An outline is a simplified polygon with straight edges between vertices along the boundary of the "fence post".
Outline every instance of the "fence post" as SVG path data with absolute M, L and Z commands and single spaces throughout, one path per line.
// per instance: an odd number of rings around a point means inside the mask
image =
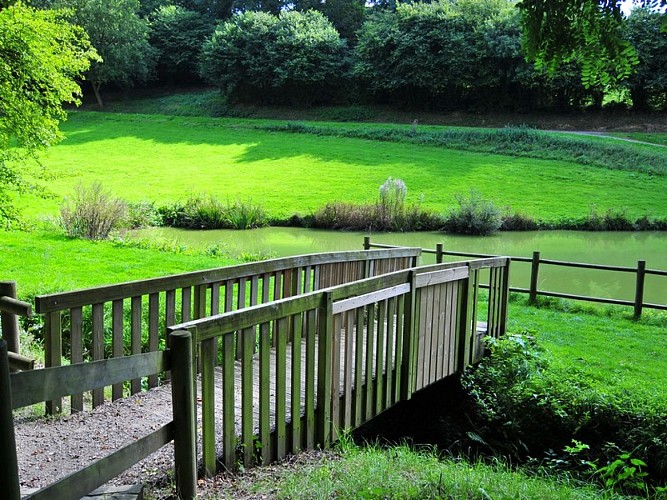
M 8 351 L 20 354 L 19 325 L 18 318 L 15 314 L 7 312 L 0 312 L 2 331 L 2 338 L 4 338 L 7 343 Z M 4 281 L 0 283 L 0 297 L 4 296 L 13 299 L 17 299 L 17 295 L 16 282 L 12 281 Z
M 0 484 L 3 490 L 3 498 L 10 500 L 19 500 L 21 497 L 18 470 L 18 466 L 12 409 L 11 390 L 11 386 L 9 372 L 8 349 L 8 343 L 4 340 L 0 339 L 0 464 Z
M 634 317 L 639 318 L 642 313 L 644 297 L 644 286 L 645 278 L 646 260 L 639 260 L 637 264 L 636 288 L 635 292 L 634 311 Z
M 182 331 L 177 331 L 170 334 L 171 348 L 171 369 L 172 399 L 174 431 L 175 482 L 179 498 L 187 500 L 195 498 L 196 494 L 196 439 L 195 430 L 196 426 L 193 363 L 192 336 L 190 332 Z
M 436 263 L 440 265 L 443 261 L 444 246 L 443 243 L 437 243 L 436 246 Z
M 530 281 L 529 298 L 529 302 L 532 304 L 536 303 L 537 299 L 537 292 L 538 278 L 540 258 L 540 251 L 533 251 Z
M 370 250 L 371 240 L 370 236 L 364 236 L 364 242 L 363 244 L 364 250 Z

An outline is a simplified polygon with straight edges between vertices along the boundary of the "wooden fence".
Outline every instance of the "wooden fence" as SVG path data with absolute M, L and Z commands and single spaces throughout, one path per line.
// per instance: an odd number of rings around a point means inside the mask
M 505 332 L 509 276 L 509 258 L 494 259 L 412 268 L 221 314 L 172 326 L 169 331 L 191 331 L 199 346 L 202 392 L 203 463 L 206 474 L 215 473 L 218 454 L 216 447 L 216 427 L 222 427 L 222 463 L 232 469 L 239 457 L 246 466 L 256 461 L 266 463 L 302 449 L 328 445 L 343 430 L 360 425 L 395 403 L 410 398 L 412 393 L 464 368 L 479 356 L 477 305 L 480 272 L 487 269 L 492 278 L 485 328 L 494 337 Z M 222 404 L 218 414 L 220 421 L 216 426 L 216 367 L 218 359 L 218 340 L 222 346 Z M 237 443 L 236 423 L 240 421 L 240 439 Z M 240 408 L 235 395 L 238 391 L 240 395 Z M 235 386 L 238 376 L 241 387 Z
M 74 499 L 84 496 L 173 440 L 175 448 L 175 480 L 177 489 L 183 498 L 193 498 L 196 492 L 195 413 L 195 398 L 192 365 L 192 340 L 189 334 L 178 334 L 173 337 L 174 348 L 166 351 L 153 352 L 92 362 L 10 374 L 7 343 L 0 339 L 0 464 L 0 483 L 3 489 L 3 499 L 16 500 L 21 499 L 12 410 L 37 403 L 121 382 L 128 377 L 139 377 L 153 375 L 169 369 L 172 373 L 172 397 L 173 421 L 79 470 L 24 498 L 39 500 L 56 499 Z
M 50 367 L 60 366 L 63 355 L 72 364 L 137 354 L 145 350 L 152 352 L 168 347 L 167 326 L 271 301 L 302 294 L 331 286 L 414 266 L 420 253 L 419 249 L 402 248 L 378 251 L 371 253 L 361 251 L 317 254 L 271 260 L 209 270 L 36 297 L 36 312 L 44 315 L 45 366 Z M 111 395 L 112 401 L 124 396 L 124 382 L 130 382 L 130 393 L 134 394 L 142 390 L 142 379 L 134 378 L 119 381 L 112 386 Z M 92 407 L 97 407 L 105 401 L 104 386 L 92 390 Z M 71 412 L 84 409 L 84 394 L 74 394 L 71 398 Z M 47 414 L 59 413 L 62 408 L 62 399 L 47 400 Z M 157 386 L 159 374 L 153 374 L 145 381 L 148 388 Z
M 667 310 L 667 304 L 648 303 L 644 301 L 645 281 L 646 276 L 656 276 L 667 277 L 667 270 L 646 269 L 646 261 L 639 260 L 636 267 L 603 265 L 586 263 L 562 261 L 541 258 L 540 252 L 534 251 L 531 257 L 525 257 L 511 256 L 510 259 L 514 262 L 530 263 L 531 267 L 529 282 L 526 287 L 510 287 L 511 292 L 528 294 L 531 302 L 535 302 L 538 296 L 543 296 L 616 305 L 633 307 L 635 317 L 640 317 L 644 308 L 660 310 Z M 543 290 L 538 290 L 538 281 L 540 266 L 548 266 L 584 269 L 610 272 L 630 273 L 635 275 L 634 301 L 605 297 L 600 297 L 580 295 Z M 422 249 L 422 253 L 435 255 L 437 262 L 444 262 L 444 256 L 482 258 L 491 258 L 495 255 L 477 253 L 450 251 L 446 251 L 443 244 L 437 244 L 435 249 Z M 364 237 L 364 249 L 377 248 L 389 249 L 398 247 L 390 245 L 371 243 L 370 237 Z

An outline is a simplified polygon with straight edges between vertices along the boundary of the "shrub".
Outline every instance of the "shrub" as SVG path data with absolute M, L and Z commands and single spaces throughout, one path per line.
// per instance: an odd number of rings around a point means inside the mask
M 243 202 L 238 200 L 227 207 L 227 222 L 230 227 L 234 229 L 248 229 L 266 226 L 267 222 L 266 214 L 262 206 L 255 204 L 250 200 Z
M 478 441 L 487 445 L 494 451 L 512 459 L 524 460 L 530 457 L 544 457 L 540 463 L 551 468 L 564 466 L 570 474 L 578 471 L 569 466 L 572 457 L 558 454 L 552 450 L 567 450 L 573 439 L 587 444 L 584 454 L 580 448 L 578 459 L 597 464 L 614 464 L 621 457 L 630 449 L 633 458 L 648 464 L 646 469 L 654 480 L 664 481 L 667 476 L 667 424 L 664 418 L 664 408 L 647 406 L 639 407 L 628 395 L 603 393 L 595 389 L 586 378 L 575 372 L 562 372 L 550 367 L 548 358 L 533 336 L 525 333 L 517 335 L 508 335 L 499 339 L 485 339 L 489 354 L 474 368 L 468 369 L 462 376 L 462 384 L 477 406 L 471 418 Z M 619 481 L 610 486 L 626 489 L 629 484 Z M 606 482 L 609 477 L 601 473 L 600 477 Z M 600 465 L 598 469 L 615 472 Z M 590 476 L 590 468 L 586 468 L 583 472 Z
M 519 213 L 509 213 L 502 216 L 502 221 L 500 229 L 506 231 L 531 231 L 539 229 L 540 227 L 539 223 L 533 218 L 531 216 Z
M 127 203 L 127 217 L 125 223 L 129 229 L 136 229 L 148 227 L 153 227 L 162 225 L 162 218 L 158 210 L 152 202 L 140 202 L 136 203 Z
M 110 191 L 105 190 L 100 182 L 95 182 L 89 186 L 77 185 L 73 198 L 66 198 L 60 208 L 60 224 L 68 236 L 74 238 L 84 238 L 93 240 L 106 239 L 112 231 L 120 228 L 127 215 L 127 206 L 122 200 L 113 197 Z
M 482 198 L 481 194 L 471 189 L 468 197 L 457 195 L 456 200 L 459 206 L 451 210 L 445 218 L 444 222 L 443 229 L 448 232 L 473 235 L 487 235 L 492 234 L 499 230 L 502 224 L 500 210 L 491 202 Z

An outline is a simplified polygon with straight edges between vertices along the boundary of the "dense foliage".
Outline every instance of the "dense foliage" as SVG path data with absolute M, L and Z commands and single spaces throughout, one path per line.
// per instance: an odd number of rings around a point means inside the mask
M 58 122 L 66 117 L 62 107 L 64 103 L 78 103 L 80 89 L 75 79 L 83 73 L 96 56 L 83 30 L 68 24 L 61 13 L 53 11 L 39 11 L 19 4 L 0 10 L 0 227 L 6 226 L 16 219 L 16 214 L 11 205 L 6 191 L 9 186 L 16 186 L 21 184 L 19 175 L 9 162 L 18 158 L 23 153 L 31 153 L 54 144 L 62 137 L 58 127 Z
M 282 13 L 278 16 L 260 12 L 248 12 L 236 15 L 217 27 L 211 39 L 205 43 L 202 54 L 201 73 L 206 80 L 219 87 L 230 97 L 245 101 L 258 101 L 264 103 L 293 102 L 304 104 L 328 102 L 332 100 L 345 72 L 345 43 L 331 24 L 322 14 L 312 11 L 304 13 L 294 11 Z
M 148 80 L 152 73 L 155 61 L 155 49 L 148 43 L 149 29 L 148 22 L 137 14 L 139 7 L 139 0 L 53 0 L 52 6 L 71 9 L 72 14 L 71 21 L 85 29 L 92 43 L 103 59 L 92 64 L 87 76 L 91 82 L 100 106 L 102 101 L 99 91 L 101 85 L 110 83 L 127 86 Z

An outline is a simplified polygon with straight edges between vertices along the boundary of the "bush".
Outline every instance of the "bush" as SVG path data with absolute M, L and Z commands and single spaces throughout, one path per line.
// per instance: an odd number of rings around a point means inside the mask
M 473 235 L 487 235 L 495 233 L 500 229 L 502 222 L 500 210 L 491 202 L 482 198 L 478 192 L 471 190 L 468 198 L 457 194 L 456 199 L 459 208 L 452 209 L 445 218 L 443 228 L 444 231 L 455 233 Z
M 540 225 L 533 217 L 523 214 L 517 213 L 511 214 L 509 213 L 502 216 L 502 221 L 500 229 L 506 231 L 531 231 L 540 229 Z
M 66 198 L 60 208 L 60 224 L 68 236 L 74 238 L 84 238 L 93 240 L 106 239 L 113 230 L 120 229 L 127 216 L 127 206 L 122 200 L 113 197 L 110 191 L 105 190 L 100 182 L 95 182 L 89 186 L 77 185 L 73 198 Z
M 486 346 L 490 353 L 476 367 L 468 369 L 462 376 L 462 384 L 477 406 L 471 418 L 477 440 L 508 459 L 523 461 L 529 458 L 543 467 L 562 467 L 569 473 L 583 472 L 590 476 L 590 466 L 578 471 L 571 467 L 571 444 L 573 439 L 587 444 L 585 454 L 579 449 L 579 459 L 586 463 L 611 464 L 631 451 L 633 457 L 648 464 L 647 469 L 655 482 L 663 482 L 667 476 L 667 424 L 664 418 L 664 409 L 638 406 L 629 396 L 621 394 L 604 394 L 594 389 L 585 377 L 573 372 L 560 372 L 551 368 L 543 350 L 532 335 L 524 333 L 496 339 L 486 338 Z M 627 488 L 628 484 L 621 481 L 612 487 Z M 565 455 L 553 450 L 566 450 Z M 600 464 L 598 470 L 606 470 Z
M 162 226 L 162 218 L 158 210 L 152 202 L 139 202 L 137 203 L 127 203 L 127 217 L 125 223 L 129 229 L 136 229 L 149 227 Z

